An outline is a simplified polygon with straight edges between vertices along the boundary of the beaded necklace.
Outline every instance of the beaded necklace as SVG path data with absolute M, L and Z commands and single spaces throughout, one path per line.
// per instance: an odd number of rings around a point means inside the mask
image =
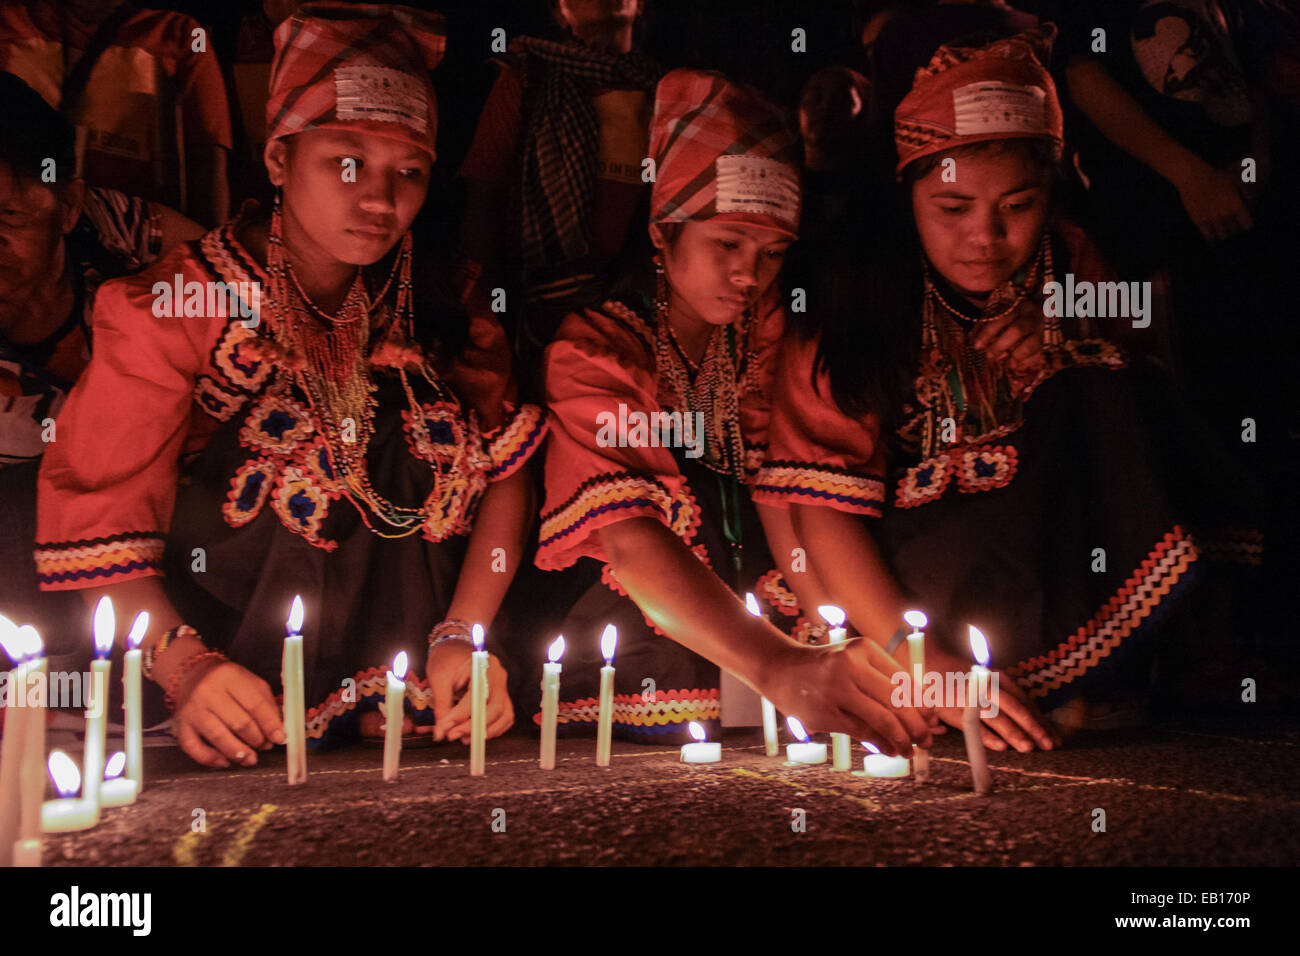
M 921 366 L 916 382 L 916 395 L 923 409 L 919 449 L 923 459 L 933 456 L 941 445 L 985 441 L 1014 431 L 1023 421 L 1022 391 L 1011 379 L 1006 358 L 990 362 L 983 351 L 972 344 L 975 328 L 1005 317 L 1020 306 L 1030 291 L 1052 281 L 1054 273 L 1049 235 L 1044 230 L 1036 256 L 1025 273 L 992 293 L 979 318 L 971 319 L 947 301 L 933 279 L 929 262 L 925 263 Z M 1058 318 L 1044 317 L 1044 350 L 1059 349 L 1062 337 Z M 956 429 L 951 441 L 941 441 L 943 419 L 951 419 Z M 906 430 L 914 432 L 914 424 Z
M 447 512 L 450 499 L 460 492 L 469 441 L 460 444 L 452 461 L 445 468 L 434 465 L 434 488 L 417 508 L 392 504 L 372 487 L 366 457 L 374 430 L 376 384 L 370 366 L 395 368 L 408 401 L 411 429 L 418 447 L 430 447 L 427 421 L 408 380 L 407 367 L 415 367 L 442 400 L 456 403 L 455 396 L 434 374 L 421 350 L 412 342 L 413 324 L 410 232 L 404 236 L 399 256 L 379 296 L 372 300 L 367 293 L 360 266 L 338 314 L 331 315 L 319 309 L 302 288 L 287 257 L 282 238 L 280 199 L 277 193 L 268 236 L 267 261 L 273 317 L 272 328 L 286 372 L 272 386 L 287 396 L 291 382 L 305 395 L 325 443 L 333 472 L 340 477 L 344 496 L 354 505 L 368 528 L 382 538 L 401 538 L 418 533 L 434 514 Z M 385 333 L 367 360 L 366 351 L 372 332 L 372 314 L 375 328 L 388 324 Z M 391 321 L 383 301 L 397 277 L 396 301 Z M 372 516 L 398 533 L 384 533 L 371 520 Z

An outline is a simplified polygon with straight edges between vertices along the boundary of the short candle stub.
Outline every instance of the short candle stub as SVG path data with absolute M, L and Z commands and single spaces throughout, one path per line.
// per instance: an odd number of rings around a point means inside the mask
M 684 745 L 681 749 L 680 761 L 688 763 L 710 763 L 720 761 L 721 753 L 721 744 L 716 742 L 710 743 L 706 741 L 706 735 L 703 727 L 697 721 L 691 721 L 688 728 L 691 735 L 697 742 Z

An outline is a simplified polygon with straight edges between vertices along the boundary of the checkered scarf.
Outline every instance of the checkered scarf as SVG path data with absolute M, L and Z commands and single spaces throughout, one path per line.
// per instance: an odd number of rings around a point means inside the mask
M 360 124 L 368 132 L 406 142 L 433 155 L 437 126 L 436 98 L 427 73 L 441 61 L 447 40 L 443 16 L 401 6 L 320 2 L 304 4 L 277 28 L 266 114 L 269 140 L 309 130 L 327 128 L 355 128 Z
M 650 207 L 651 231 L 656 231 L 659 223 L 715 219 L 769 227 L 796 237 L 800 209 L 799 146 L 788 112 L 754 89 L 731 82 L 719 73 L 679 68 L 666 75 L 657 88 L 649 147 L 657 167 Z
M 528 87 L 522 134 L 521 194 L 518 210 L 522 264 L 530 271 L 580 260 L 589 253 L 591 242 L 590 207 L 598 159 L 599 127 L 591 93 L 600 88 L 640 88 L 651 91 L 664 70 L 655 62 L 637 51 L 620 55 L 595 50 L 574 42 L 559 43 L 524 36 L 511 44 L 511 51 L 527 57 L 525 74 Z

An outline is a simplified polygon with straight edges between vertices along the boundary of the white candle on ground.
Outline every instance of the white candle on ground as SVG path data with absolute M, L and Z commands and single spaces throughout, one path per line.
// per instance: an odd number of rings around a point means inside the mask
M 0 865 L 10 865 L 15 842 L 18 838 L 21 813 L 21 774 L 28 735 L 28 723 L 30 716 L 26 707 L 29 666 L 29 649 L 26 638 L 8 618 L 0 616 L 0 646 L 15 665 L 9 672 L 4 701 L 4 716 L 3 739 L 0 743 Z
M 108 696 L 108 683 L 111 673 L 111 662 L 108 657 L 113 645 L 115 634 L 115 616 L 111 599 L 105 596 L 97 603 L 93 622 L 95 657 L 91 665 L 91 684 L 86 721 L 86 735 L 83 760 L 83 799 L 95 807 L 97 815 L 104 769 Z
M 134 802 L 138 793 L 139 787 L 133 780 L 120 776 L 127 762 L 125 753 L 120 751 L 113 754 L 106 765 L 105 778 L 101 786 L 101 806 L 106 807 L 124 806 Z
M 43 832 L 63 832 L 87 829 L 94 826 L 98 819 L 98 806 L 71 796 L 81 787 L 81 775 L 74 761 L 64 751 L 55 749 L 50 755 L 48 763 L 49 771 L 61 798 L 45 801 L 41 810 L 41 828 Z
M 150 618 L 148 612 L 140 612 L 133 623 L 127 642 L 128 648 L 124 655 L 124 701 L 126 777 L 137 785 L 137 789 L 142 788 L 142 758 L 141 645 L 147 631 Z
M 483 775 L 485 771 L 486 721 L 487 686 L 488 653 L 484 648 L 484 631 L 482 626 L 476 623 L 472 627 L 472 638 L 475 649 L 472 655 L 471 688 L 471 737 L 470 770 L 471 775 Z
M 693 764 L 718 762 L 721 758 L 721 744 L 717 742 L 707 742 L 704 728 L 697 721 L 690 721 L 689 730 L 696 742 L 683 745 L 680 754 L 680 761 Z
M 302 627 L 304 618 L 303 602 L 300 596 L 295 596 L 287 623 L 287 635 L 284 642 L 282 667 L 283 704 L 287 759 L 287 780 L 290 785 L 305 783 L 307 776 L 305 733 L 305 700 Z
M 928 624 L 928 619 L 924 612 L 916 609 L 906 611 L 903 616 L 906 623 L 913 628 L 912 633 L 907 638 L 912 675 L 913 703 L 919 701 L 923 685 L 924 675 L 924 629 Z M 930 767 L 929 750 L 914 745 L 913 763 L 916 780 L 921 781 L 928 779 Z
M 863 771 L 867 776 L 883 778 L 901 778 L 909 775 L 909 761 L 905 757 L 884 755 L 879 749 L 869 742 L 863 741 L 863 746 L 871 752 L 863 758 Z
M 982 737 L 982 727 L 980 717 L 980 699 L 986 696 L 989 654 L 988 644 L 982 632 L 976 626 L 969 626 L 969 639 L 973 655 L 977 662 L 972 668 L 966 683 L 966 705 L 963 711 L 963 731 L 968 758 L 971 768 L 973 787 L 976 794 L 987 794 L 992 784 Z
M 830 627 L 829 643 L 834 644 L 844 643 L 847 636 L 844 625 L 846 618 L 845 612 L 837 605 L 820 605 L 817 612 Z M 852 767 L 851 740 L 847 734 L 839 733 L 831 733 L 833 769 L 840 771 L 849 771 Z
M 791 733 L 800 741 L 788 744 L 786 748 L 787 758 L 791 763 L 812 764 L 826 763 L 827 755 L 827 746 L 823 743 L 810 742 L 808 735 L 799 720 L 792 716 L 787 716 L 787 725 Z
M 42 689 L 34 706 L 30 692 L 27 699 L 28 719 L 20 776 L 21 803 L 19 837 L 13 848 L 13 865 L 18 866 L 40 866 L 42 853 L 41 832 L 41 812 L 44 795 L 46 770 L 45 766 L 47 662 L 43 656 L 43 644 L 35 628 L 26 625 L 18 630 L 26 639 L 28 655 L 35 655 L 29 662 L 29 686 L 33 681 Z
M 775 707 L 769 699 L 764 696 L 760 698 L 763 727 L 764 740 L 766 756 L 771 757 L 778 756 L 779 752 L 778 734 Z M 762 616 L 757 600 L 752 593 L 747 592 L 745 600 L 747 610 L 756 617 Z
M 387 682 L 384 706 L 385 730 L 385 740 L 383 758 L 383 780 L 391 782 L 397 780 L 402 740 L 402 728 L 404 721 L 404 703 L 406 688 L 405 678 L 408 666 L 408 653 L 402 650 L 394 658 L 391 668 L 387 674 Z
M 560 678 L 562 669 L 560 661 L 565 649 L 565 638 L 561 635 L 548 647 L 548 660 L 543 666 L 541 710 L 540 768 L 549 770 L 555 768 L 555 756 Z
M 612 624 L 608 624 L 602 633 L 601 644 L 602 655 L 606 662 L 600 673 L 600 681 L 596 764 L 600 766 L 609 766 L 612 738 L 613 696 L 615 670 L 612 663 L 617 641 L 617 628 Z

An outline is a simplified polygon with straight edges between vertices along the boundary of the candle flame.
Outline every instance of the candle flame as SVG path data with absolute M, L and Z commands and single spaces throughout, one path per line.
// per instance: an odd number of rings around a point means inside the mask
M 31 625 L 23 625 L 17 629 L 17 634 L 20 641 L 20 651 L 27 659 L 41 657 L 43 650 L 43 643 L 37 630 Z
M 828 604 L 818 606 L 818 613 L 826 623 L 835 628 L 843 627 L 846 617 L 845 613 L 839 606 Z
M 125 752 L 118 751 L 113 754 L 108 761 L 105 767 L 105 779 L 111 779 L 119 776 L 124 771 L 126 760 Z
M 300 595 L 296 595 L 291 605 L 291 609 L 287 623 L 287 629 L 290 636 L 300 634 L 304 618 L 304 612 L 303 603 Z
M 476 623 L 472 625 L 471 632 L 472 640 L 476 651 L 482 651 L 484 647 L 484 629 L 481 624 Z
M 26 642 L 19 632 L 19 628 L 6 616 L 0 614 L 0 648 L 15 664 L 25 657 Z
M 48 759 L 48 766 L 49 772 L 54 781 L 56 789 L 60 795 L 66 797 L 76 792 L 80 787 L 81 777 L 80 772 L 75 762 L 64 751 L 56 749 L 52 751 Z
M 95 656 L 101 659 L 108 656 L 113 644 L 115 633 L 115 616 L 111 599 L 104 595 L 97 603 L 93 619 L 93 628 Z
M 406 651 L 400 651 L 394 657 L 391 669 L 394 678 L 400 681 L 405 679 L 408 667 L 408 656 Z
M 880 754 L 881 752 L 876 746 L 871 743 L 867 741 L 862 741 L 862 745 L 869 751 L 874 754 Z
M 565 640 L 563 635 L 559 635 L 549 646 L 547 654 L 549 662 L 554 663 L 558 662 L 563 655 L 565 650 Z
M 969 628 L 969 641 L 973 657 L 980 665 L 987 666 L 989 662 L 989 645 L 984 635 L 980 629 L 972 625 Z
M 601 641 L 601 650 L 607 665 L 611 665 L 615 651 L 617 642 L 617 629 L 615 625 L 611 624 L 607 624 L 602 634 Z
M 808 742 L 809 737 L 801 722 L 795 717 L 791 716 L 787 716 L 787 725 L 791 733 L 802 742 Z
M 905 612 L 903 616 L 905 622 L 915 630 L 920 630 L 925 628 L 928 624 L 928 619 L 926 614 L 922 611 L 918 609 L 913 609 Z
M 703 727 L 697 721 L 689 721 L 689 731 L 692 737 L 698 742 L 704 742 L 706 739 L 706 734 Z
M 147 611 L 142 611 L 136 616 L 128 636 L 128 649 L 135 649 L 139 647 L 144 638 L 149 626 L 150 616 Z
M 750 614 L 756 617 L 761 617 L 761 611 L 758 603 L 752 592 L 747 592 L 745 596 L 745 602 L 746 608 Z

